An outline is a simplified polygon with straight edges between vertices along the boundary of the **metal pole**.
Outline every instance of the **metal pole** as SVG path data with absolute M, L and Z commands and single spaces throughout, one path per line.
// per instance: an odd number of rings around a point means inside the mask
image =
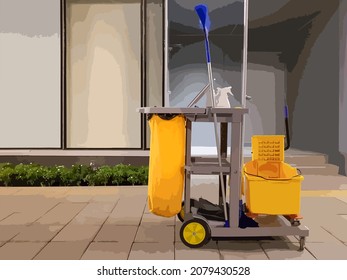
M 247 79 L 248 61 L 247 52 L 248 54 L 248 12 L 249 2 L 248 0 L 244 0 L 244 31 L 243 50 L 243 60 L 242 79 L 242 98 L 241 103 L 243 108 L 247 107 L 246 106 L 247 83 Z
M 241 104 L 243 108 L 246 108 L 246 103 L 247 85 L 247 81 L 248 59 L 248 18 L 249 0 L 244 0 L 244 30 L 243 51 L 243 55 L 242 76 L 242 85 Z M 244 150 L 245 134 L 245 118 L 243 114 L 242 119 L 242 124 L 241 141 L 240 150 L 241 156 L 240 158 L 241 176 L 243 176 L 242 170 L 243 170 L 244 159 L 244 155 L 243 150 Z M 239 195 L 241 199 L 241 191 Z
M 164 100 L 164 104 L 165 108 L 170 106 L 169 101 L 169 79 L 168 62 L 169 54 L 169 38 L 168 34 L 169 30 L 168 17 L 168 0 L 163 0 L 164 2 L 164 52 Z

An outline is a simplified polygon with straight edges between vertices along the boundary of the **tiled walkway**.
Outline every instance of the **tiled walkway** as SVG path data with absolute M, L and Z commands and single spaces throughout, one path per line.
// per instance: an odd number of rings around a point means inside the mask
M 302 190 L 302 206 L 303 224 L 309 227 L 310 235 L 307 239 L 306 248 L 303 252 L 298 251 L 298 241 L 295 237 L 265 238 L 261 239 L 210 241 L 205 247 L 198 249 L 191 249 L 183 245 L 179 237 L 179 231 L 181 224 L 176 218 L 162 218 L 149 213 L 146 205 L 147 187 L 73 187 L 39 188 L 0 187 L 0 259 L 138 259 L 205 259 L 209 260 L 222 259 L 347 259 L 347 190 Z M 199 191 L 209 192 L 202 187 Z

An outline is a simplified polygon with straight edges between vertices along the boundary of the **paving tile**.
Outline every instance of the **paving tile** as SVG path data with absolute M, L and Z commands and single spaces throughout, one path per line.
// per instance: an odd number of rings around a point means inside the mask
M 117 202 L 90 202 L 81 212 L 81 213 L 86 214 L 93 214 L 101 211 L 104 212 L 111 213 L 112 211 L 115 207 Z
M 133 194 L 131 195 L 132 192 L 129 190 L 130 191 L 123 192 L 117 204 L 117 206 L 119 209 L 123 209 L 130 210 L 130 212 L 133 208 L 135 212 L 139 207 L 142 211 L 147 201 L 147 196 L 145 196 L 141 194 Z
M 56 199 L 49 198 L 45 198 L 41 196 L 24 196 L 26 197 L 21 196 L 19 200 L 17 197 L 10 197 L 16 199 L 9 199 L 8 201 L 2 202 L 0 200 L 0 211 L 3 211 L 4 209 L 11 210 L 14 212 L 21 213 L 36 213 L 42 215 L 44 214 L 58 204 L 60 202 Z
M 147 186 L 133 186 L 135 187 L 129 186 L 121 186 L 120 185 L 119 190 L 120 197 L 124 198 L 141 197 L 145 198 L 145 200 L 147 200 L 148 188 Z
M 148 202 L 147 202 L 144 209 L 144 214 L 151 214 L 151 213 L 148 206 Z
M 200 248 L 193 249 L 186 246 L 181 242 L 175 242 L 175 259 L 180 260 L 218 260 L 221 258 L 219 252 L 218 247 L 215 241 L 210 241 L 209 243 Z
M 306 242 L 310 242 L 308 243 L 315 242 L 319 242 L 336 243 L 340 243 L 340 241 L 330 233 L 320 226 L 321 225 L 308 225 L 307 226 L 309 229 L 309 235 L 310 236 L 306 237 Z
M 347 215 L 341 215 L 339 216 L 347 221 Z
M 103 188 L 98 188 L 97 191 L 93 192 L 93 196 L 90 202 L 107 202 L 116 203 L 119 199 L 120 195 L 120 191 L 118 187 L 101 187 Z
M 300 214 L 304 217 L 303 218 L 300 223 L 308 227 L 312 225 L 316 225 L 317 226 L 321 225 L 322 220 L 327 219 L 332 215 L 336 215 L 334 214 L 330 214 L 326 213 L 319 215 L 312 213 L 307 214 L 303 213 Z
M 267 242 L 269 243 L 261 243 L 261 245 L 270 260 L 284 260 L 288 259 L 294 260 L 296 259 L 311 260 L 315 259 L 306 249 L 302 251 L 299 251 L 299 243 L 293 244 L 294 243 L 276 242 L 271 243 Z
M 33 212 L 43 214 L 48 211 L 55 206 L 59 202 L 55 199 L 47 198 L 37 195 L 28 196 L 28 195 L 24 196 L 20 196 L 10 195 L 12 196 L 0 197 L 0 212 L 9 211 L 20 213 L 24 213 Z
M 344 202 L 334 197 L 304 197 L 303 199 L 302 197 L 301 210 L 301 215 L 303 215 L 306 219 L 306 215 L 312 214 L 318 217 L 326 216 L 330 214 L 347 214 L 347 204 Z
M 347 203 L 347 197 L 336 197 L 336 198 L 345 203 Z
M 43 225 L 36 223 L 33 224 L 24 228 L 23 229 L 18 235 L 13 238 L 13 241 L 30 241 L 34 242 L 36 241 L 47 242 L 51 240 L 63 227 L 63 225 Z
M 17 209 L 19 208 L 18 205 L 15 204 L 15 199 L 14 201 L 13 196 L 0 196 L 0 211 L 3 212 L 3 211 L 15 213 L 16 212 L 20 212 L 24 209 Z
M 332 215 L 330 218 L 321 222 L 322 228 L 323 228 L 339 240 L 343 242 L 347 242 L 347 220 L 343 218 L 343 215 Z
M 347 260 L 347 247 L 345 244 L 341 243 L 329 243 L 323 242 L 325 243 L 307 243 L 306 246 L 307 250 L 311 252 L 318 260 Z
M 88 202 L 106 202 L 117 203 L 117 202 L 119 199 L 119 195 L 115 194 L 117 195 L 112 194 L 110 195 L 97 195 L 93 196 L 91 200 Z
M 151 214 L 144 213 L 142 217 L 141 224 L 141 225 L 154 224 L 165 226 L 173 226 L 175 223 L 175 216 L 167 218 L 168 217 L 163 217 L 155 215 L 150 213 Z
M 72 242 L 52 242 L 48 243 L 46 247 L 44 247 L 34 259 L 37 260 L 77 260 L 81 258 L 89 244 L 89 242 L 87 241 L 76 241 Z
M 91 196 L 100 195 L 107 195 L 118 194 L 120 193 L 119 188 L 120 187 L 112 186 L 107 187 L 99 186 L 81 186 L 77 187 L 69 187 L 69 191 L 68 191 L 67 195 L 93 195 Z
M 80 196 L 88 195 L 92 195 L 93 191 L 93 187 L 79 186 L 81 187 L 70 187 L 67 193 L 66 192 L 66 196 L 73 195 L 82 195 Z
M 5 219 L 9 217 L 11 215 L 17 212 L 14 212 L 11 210 L 4 208 L 6 209 L 0 210 L 0 222 Z
M 91 195 L 80 195 L 74 194 L 72 195 L 65 195 L 63 199 L 65 203 L 66 202 L 81 203 L 86 203 L 90 201 L 91 201 L 92 197 Z
M 259 243 L 251 242 L 252 243 L 242 242 L 238 243 L 234 242 L 223 241 L 219 241 L 218 244 L 217 244 L 221 255 L 221 259 L 226 260 L 241 260 L 245 259 L 256 260 L 266 260 L 268 259 L 265 253 Z
M 64 225 L 71 221 L 86 205 L 85 203 L 59 203 L 57 206 L 52 209 L 37 221 L 38 223 L 43 224 L 55 225 L 54 224 L 60 225 Z
M 94 240 L 97 241 L 109 241 L 118 242 L 131 243 L 134 241 L 136 233 L 139 227 L 135 226 L 122 226 L 110 225 L 104 224 Z
M 127 260 L 127 259 L 129 255 L 132 244 L 133 243 L 115 242 L 92 242 L 82 257 L 83 260 Z
M 16 225 L 12 226 L 6 225 L 0 225 L 0 241 L 8 241 L 10 240 L 22 231 L 25 227 L 24 225 Z
M 134 214 L 127 214 L 123 216 L 119 214 L 115 215 L 109 215 L 105 223 L 109 225 L 128 226 L 126 225 L 133 226 L 137 226 L 140 224 L 142 216 Z
M 0 221 L 0 225 L 9 225 L 7 226 L 16 225 L 27 225 L 31 224 L 37 220 L 43 215 L 41 214 L 43 213 L 27 211 L 29 212 L 14 213 L 6 218 Z
M 174 242 L 174 234 L 175 228 L 172 226 L 165 226 L 154 224 L 146 224 L 146 226 L 141 225 L 138 229 L 135 239 L 135 242 L 163 242 L 167 243 Z
M 176 218 L 174 229 L 174 242 L 181 242 L 180 235 L 180 231 L 182 224 L 182 222 L 177 219 Z
M 71 224 L 71 223 L 66 226 L 56 235 L 52 241 L 92 241 L 100 229 L 101 225 L 83 225 Z
M 47 243 L 43 242 L 8 242 L 0 248 L 0 259 L 3 260 L 30 260 L 34 258 L 35 256 Z
M 39 194 L 44 197 L 47 198 L 54 198 L 58 200 L 61 200 L 70 189 L 70 187 L 44 187 L 40 193 Z
M 44 189 L 43 187 L 21 187 L 18 192 L 15 193 L 15 195 L 20 196 L 25 196 L 30 195 L 28 196 L 38 195 L 42 193 Z
M 106 224 L 123 225 L 139 225 L 142 217 L 146 200 L 146 197 L 137 195 L 138 196 L 131 197 L 125 196 L 120 198 L 116 206 L 110 214 L 108 220 L 107 218 Z
M 78 188 L 73 188 L 65 194 L 63 200 L 69 202 L 89 202 L 92 198 L 93 197 L 91 188 L 85 188 L 81 187 L 80 189 Z
M 78 215 L 70 222 L 73 224 L 94 225 L 102 225 L 105 221 L 116 204 L 112 203 L 89 203 L 82 211 L 78 213 Z
M 129 258 L 129 260 L 173 260 L 174 258 L 174 246 L 173 242 L 171 243 L 133 243 L 130 253 Z
M 20 191 L 20 189 L 13 187 L 0 187 L 0 196 L 5 195 L 3 196 L 11 195 L 19 191 Z

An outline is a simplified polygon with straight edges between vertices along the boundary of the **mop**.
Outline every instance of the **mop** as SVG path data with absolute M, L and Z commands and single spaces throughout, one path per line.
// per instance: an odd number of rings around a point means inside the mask
M 209 82 L 210 98 L 207 94 L 207 106 L 211 105 L 214 109 L 216 106 L 213 82 L 210 51 L 208 35 L 210 26 L 210 20 L 208 14 L 208 10 L 207 5 L 201 4 L 196 6 L 195 5 L 195 10 L 200 20 L 201 26 L 204 32 L 205 40 L 205 44 L 207 64 Z M 221 170 L 219 173 L 220 178 L 222 195 L 223 203 L 225 227 L 229 227 L 229 224 L 227 211 L 225 189 L 224 185 L 223 174 Z M 221 158 L 219 141 L 217 125 L 217 114 L 215 113 L 213 114 L 214 122 L 215 137 L 218 159 L 219 167 L 222 167 L 222 163 Z
M 206 94 L 207 99 L 206 106 L 208 107 L 212 106 L 214 109 L 216 106 L 216 96 L 214 92 L 213 79 L 211 63 L 210 49 L 208 36 L 210 25 L 210 20 L 208 14 L 208 10 L 207 5 L 201 4 L 196 6 L 195 5 L 195 10 L 199 17 L 202 29 L 203 29 L 205 37 L 205 44 L 207 64 L 209 83 L 198 95 L 189 105 L 189 107 L 191 106 L 199 100 L 203 94 L 207 93 L 208 88 L 210 91 L 210 99 L 208 94 Z M 240 201 L 239 227 L 243 228 L 250 227 L 258 227 L 258 223 L 252 219 L 246 216 L 242 209 L 242 201 Z M 223 203 L 224 221 L 224 227 L 229 227 L 229 224 L 227 208 L 229 208 L 226 202 L 225 185 L 224 187 L 223 173 L 219 172 L 221 187 Z M 217 122 L 217 114 L 215 113 L 213 114 L 214 122 L 215 138 L 218 158 L 219 167 L 222 167 L 221 157 L 220 150 L 220 144 L 218 135 Z M 199 203 L 203 204 L 206 209 L 206 213 L 211 212 L 211 217 L 214 216 L 214 218 L 222 213 L 218 210 L 219 205 L 213 205 L 202 199 Z M 242 98 L 242 102 L 244 108 L 245 105 L 245 100 L 250 99 L 244 92 Z M 225 101 L 224 107 L 230 107 L 230 103 Z M 245 87 L 246 79 L 244 79 L 243 82 L 245 92 Z

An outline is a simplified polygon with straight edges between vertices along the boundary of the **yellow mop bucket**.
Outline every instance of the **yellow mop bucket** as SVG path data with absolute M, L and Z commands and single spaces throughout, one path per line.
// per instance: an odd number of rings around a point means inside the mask
M 245 178 L 244 183 L 244 191 L 247 207 L 250 212 L 256 214 L 281 215 L 300 215 L 300 203 L 301 183 L 304 177 L 298 173 L 297 169 L 283 162 L 268 162 L 255 160 L 244 164 L 244 171 Z
M 159 216 L 170 217 L 174 216 L 180 212 L 181 208 L 184 180 L 185 148 L 186 137 L 185 122 L 184 116 L 179 115 L 167 120 L 163 119 L 157 115 L 153 115 L 149 121 L 150 131 L 151 129 L 150 150 L 149 170 L 148 189 L 148 204 L 150 212 Z

